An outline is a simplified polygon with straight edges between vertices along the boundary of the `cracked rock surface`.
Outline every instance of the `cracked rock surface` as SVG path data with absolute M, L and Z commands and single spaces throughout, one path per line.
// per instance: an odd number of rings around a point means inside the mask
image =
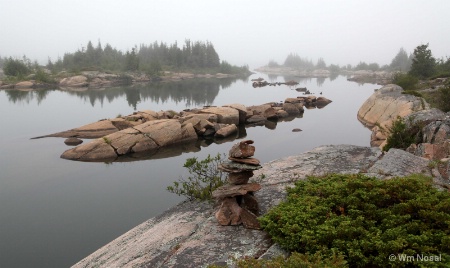
M 205 267 L 210 264 L 231 265 L 233 257 L 249 256 L 255 258 L 265 258 L 284 253 L 276 244 L 273 244 L 265 232 L 261 230 L 246 229 L 242 226 L 220 226 L 214 216 L 215 209 L 212 204 L 193 201 L 186 201 L 170 209 L 164 213 L 145 222 L 124 234 L 77 263 L 72 267 Z M 292 186 L 295 181 L 303 179 L 311 175 L 323 175 L 329 173 L 364 173 L 384 180 L 393 176 L 403 176 L 419 172 L 431 175 L 436 174 L 430 168 L 426 159 L 395 149 L 383 154 L 379 148 L 348 145 L 331 145 L 318 147 L 308 152 L 293 156 L 286 157 L 263 164 L 263 168 L 256 171 L 254 177 L 262 187 L 255 195 L 260 207 L 261 215 L 266 213 L 269 209 L 278 204 L 286 197 L 286 186 Z

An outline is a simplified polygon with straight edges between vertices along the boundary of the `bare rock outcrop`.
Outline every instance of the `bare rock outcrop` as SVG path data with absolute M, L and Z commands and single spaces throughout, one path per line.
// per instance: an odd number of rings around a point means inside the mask
M 384 146 L 388 132 L 393 121 L 397 119 L 397 117 L 404 117 L 418 111 L 429 109 L 429 105 L 422 98 L 406 94 L 402 94 L 403 90 L 401 87 L 393 84 L 389 84 L 376 91 L 366 100 L 360 108 L 357 114 L 358 119 L 364 124 L 372 129 L 372 135 L 371 140 L 373 146 Z
M 116 132 L 66 151 L 61 156 L 61 158 L 73 160 L 88 161 L 109 161 L 113 160 L 119 156 L 131 153 L 138 153 L 155 150 L 164 146 L 196 140 L 197 136 L 191 123 L 185 124 L 181 124 L 177 119 L 165 119 L 163 120 L 156 120 L 147 122 L 131 128 L 129 128 Z
M 269 238 L 263 230 L 247 229 L 243 225 L 233 226 L 223 226 L 217 222 L 215 215 L 216 210 L 211 204 L 191 201 L 181 203 L 162 214 L 145 222 L 112 241 L 76 264 L 73 267 L 195 267 L 202 267 L 210 264 L 231 265 L 234 257 L 264 258 L 273 255 L 273 251 L 278 248 L 276 255 L 284 253 Z M 365 173 L 384 179 L 394 176 L 404 176 L 418 171 L 433 176 L 434 172 L 425 159 L 412 155 L 400 150 L 392 149 L 384 155 L 379 148 L 348 145 L 332 145 L 318 147 L 308 152 L 272 161 L 264 164 L 262 168 L 254 172 L 254 176 L 258 177 L 264 174 L 264 178 L 261 182 L 261 189 L 253 195 L 258 201 L 259 210 L 262 215 L 286 197 L 286 186 L 292 186 L 295 181 L 304 179 L 310 175 L 323 175 L 329 173 L 342 173 L 346 174 Z M 230 207 L 235 209 L 229 212 L 228 218 L 238 220 L 232 216 L 239 208 L 231 203 Z M 253 201 L 249 200 L 245 203 L 251 205 Z M 241 217 L 246 217 L 245 213 L 241 213 Z
M 96 139 L 89 144 L 80 145 L 80 148 L 73 148 L 63 153 L 62 158 L 67 159 L 85 161 L 102 161 L 114 158 L 113 150 L 116 156 L 121 156 L 138 153 L 150 152 L 169 145 L 202 139 L 209 139 L 213 138 L 215 142 L 224 142 L 228 139 L 238 138 L 241 127 L 263 125 L 270 129 L 275 129 L 278 120 L 291 120 L 304 112 L 304 105 L 315 108 L 332 102 L 322 97 L 307 96 L 309 97 L 287 98 L 284 104 L 276 103 L 268 103 L 260 105 L 247 107 L 241 104 L 231 104 L 219 107 L 212 106 L 201 109 L 189 109 L 179 112 L 171 111 L 159 111 L 145 110 L 136 112 L 132 114 L 111 119 L 105 119 L 73 129 L 34 138 L 55 137 L 86 139 Z M 170 129 L 170 131 L 162 131 L 159 127 Z
M 88 79 L 86 76 L 82 75 L 78 75 L 76 76 L 68 77 L 61 80 L 59 84 L 62 87 L 87 87 L 88 85 Z

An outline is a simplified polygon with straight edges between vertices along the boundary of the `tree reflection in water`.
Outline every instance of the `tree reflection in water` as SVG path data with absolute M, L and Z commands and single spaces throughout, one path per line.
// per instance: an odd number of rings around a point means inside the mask
M 189 79 L 178 81 L 143 84 L 139 84 L 123 87 L 116 87 L 96 89 L 80 88 L 76 88 L 72 90 L 65 90 L 69 95 L 76 96 L 82 99 L 90 102 L 93 107 L 96 102 L 102 103 L 106 101 L 111 102 L 116 99 L 125 98 L 130 106 L 136 110 L 137 104 L 143 101 L 149 100 L 155 103 L 164 103 L 170 100 L 177 103 L 181 102 L 185 102 L 187 107 L 211 105 L 221 89 L 229 88 L 238 79 L 234 78 L 206 78 L 202 79 Z M 32 99 L 37 99 L 40 104 L 50 92 L 59 89 L 38 89 L 30 91 L 9 90 L 5 91 L 9 101 L 15 103 L 24 102 L 29 103 Z

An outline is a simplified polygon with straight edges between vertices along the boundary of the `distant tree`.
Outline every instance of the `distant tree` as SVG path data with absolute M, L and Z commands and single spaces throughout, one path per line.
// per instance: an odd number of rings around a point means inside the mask
M 371 63 L 367 66 L 368 70 L 374 71 L 378 71 L 380 68 L 378 64 L 379 63 Z
M 28 75 L 31 71 L 29 67 L 30 63 L 29 62 L 25 63 L 24 60 L 22 60 L 14 59 L 10 57 L 6 60 L 5 60 L 3 68 L 4 72 L 5 75 L 18 77 Z
M 128 71 L 135 71 L 139 69 L 139 59 L 137 56 L 136 52 L 136 48 L 132 48 L 131 52 L 127 51 L 126 54 L 125 70 Z
M 419 46 L 414 50 L 411 68 L 409 74 L 423 79 L 428 78 L 435 74 L 436 70 L 436 59 L 432 55 L 431 49 L 428 49 L 428 44 Z
M 276 61 L 272 60 L 270 60 L 268 64 L 268 67 L 273 67 L 271 68 L 275 67 L 279 67 L 279 65 Z
M 406 51 L 402 48 L 401 48 L 397 54 L 391 62 L 391 63 L 389 66 L 389 68 L 393 71 L 407 72 L 410 70 L 412 62 L 411 58 L 407 55 Z
M 368 70 L 368 64 L 364 62 L 359 62 L 358 65 L 355 66 L 355 70 Z
M 302 58 L 298 55 L 294 53 L 290 53 L 285 60 L 284 65 L 285 67 L 289 67 L 299 69 L 310 69 L 314 68 L 314 64 L 312 62 Z
M 319 58 L 317 62 L 316 67 L 318 69 L 326 69 L 326 64 L 323 58 Z
M 441 76 L 450 77 L 450 59 L 448 56 L 446 60 L 445 60 L 442 58 L 438 60 L 437 61 L 437 69 L 436 67 L 439 76 Z
M 328 68 L 331 73 L 337 73 L 341 70 L 340 69 L 339 65 L 331 64 L 330 64 Z

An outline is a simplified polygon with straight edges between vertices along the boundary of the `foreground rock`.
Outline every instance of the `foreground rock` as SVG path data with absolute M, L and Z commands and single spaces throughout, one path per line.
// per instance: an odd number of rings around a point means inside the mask
M 247 256 L 252 258 L 269 257 L 281 253 L 263 230 L 246 229 L 242 226 L 221 226 L 214 217 L 215 209 L 209 203 L 199 203 L 194 201 L 182 203 L 159 216 L 145 222 L 119 237 L 76 264 L 72 267 L 204 267 L 209 264 L 232 264 L 232 258 Z M 363 147 L 348 145 L 335 145 L 333 146 L 321 146 L 303 154 L 287 157 L 264 164 L 260 170 L 253 172 L 256 177 L 264 176 L 261 182 L 261 190 L 255 193 L 261 214 L 265 214 L 270 208 L 276 205 L 284 199 L 286 195 L 285 186 L 292 186 L 295 181 L 303 179 L 310 175 L 324 175 L 328 173 L 340 173 L 345 174 L 364 173 L 384 179 L 396 176 L 404 176 L 418 171 L 432 177 L 436 170 L 431 167 L 426 159 L 412 155 L 402 150 L 392 149 L 384 155 L 378 147 Z M 437 182 L 441 181 L 439 177 L 434 177 Z
M 404 117 L 418 111 L 425 110 L 430 108 L 423 98 L 417 97 L 412 95 L 402 94 L 403 90 L 402 88 L 396 85 L 391 84 L 385 86 L 378 90 L 367 99 L 359 109 L 357 116 L 360 121 L 367 126 L 372 129 L 373 134 L 371 140 L 373 146 L 384 146 L 386 138 L 389 134 L 388 130 L 397 117 Z

